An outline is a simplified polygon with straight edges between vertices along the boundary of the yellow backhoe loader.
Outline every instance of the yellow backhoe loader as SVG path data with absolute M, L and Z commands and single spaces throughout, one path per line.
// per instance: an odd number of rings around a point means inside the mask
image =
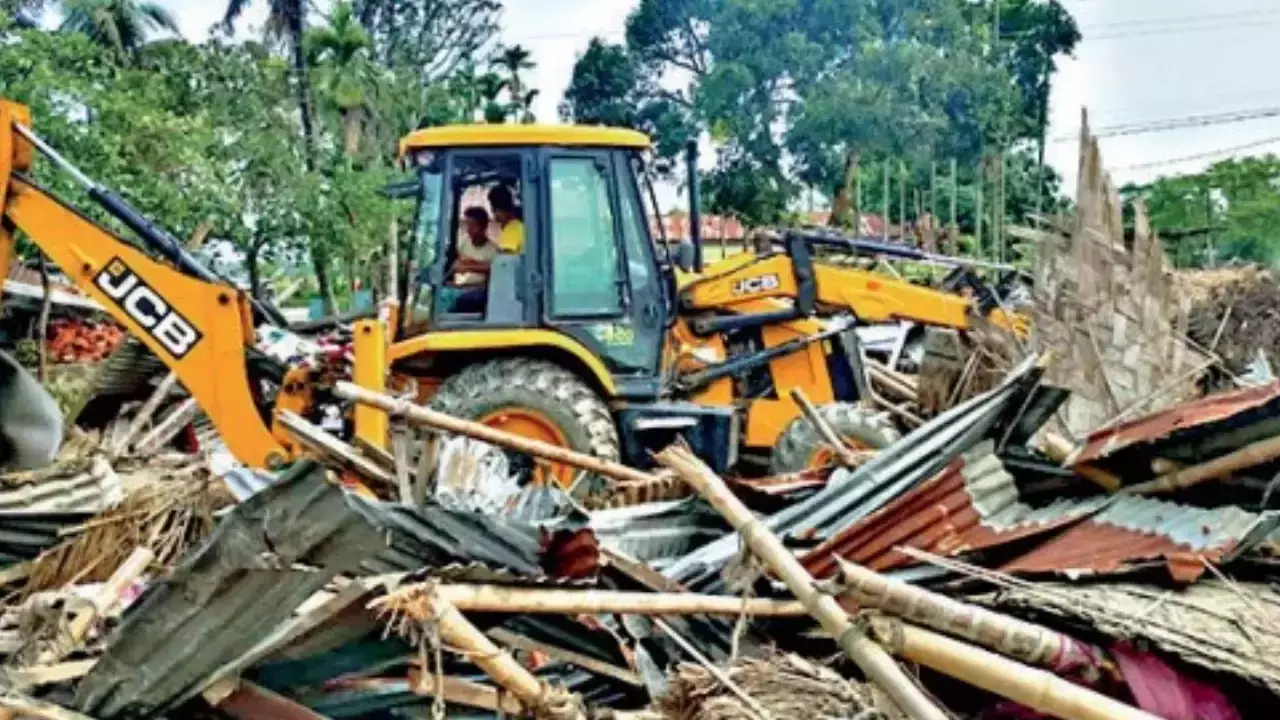
M 885 419 L 857 404 L 866 394 L 856 324 L 902 320 L 963 331 L 978 308 L 970 299 L 875 273 L 814 262 L 813 248 L 834 239 L 809 233 L 787 233 L 782 252 L 733 256 L 708 267 L 675 268 L 645 219 L 655 206 L 643 164 L 650 142 L 643 134 L 623 129 L 532 125 L 479 125 L 424 129 L 403 138 L 400 152 L 413 177 L 388 191 L 417 203 L 413 246 L 404 253 L 400 295 L 377 316 L 354 322 L 354 381 L 368 389 L 415 393 L 421 401 L 461 417 L 596 455 L 646 465 L 649 451 L 681 435 L 716 469 L 728 469 L 743 451 L 766 459 L 775 471 L 793 470 L 822 461 L 820 444 L 788 395 L 792 388 L 802 389 L 847 438 L 872 447 L 893 441 L 896 433 Z M 286 367 L 254 347 L 257 327 L 286 324 L 278 312 L 205 269 L 168 234 L 39 140 L 23 106 L 0 101 L 0 278 L 12 256 L 15 231 L 20 230 L 175 372 L 242 463 L 272 469 L 292 460 L 300 448 L 275 418 L 284 409 L 317 419 L 334 403 L 304 367 Z M 27 174 L 37 151 L 77 180 L 95 202 L 132 231 L 136 242 L 116 237 L 34 183 Z M 481 282 L 460 283 L 460 250 L 467 211 L 482 205 L 503 223 L 499 252 L 484 269 Z M 387 443 L 388 418 L 377 410 L 356 407 L 353 432 L 376 447 Z M 542 467 L 537 472 L 567 486 L 574 480 L 568 468 Z M 691 183 L 693 226 L 697 226 L 696 183 Z

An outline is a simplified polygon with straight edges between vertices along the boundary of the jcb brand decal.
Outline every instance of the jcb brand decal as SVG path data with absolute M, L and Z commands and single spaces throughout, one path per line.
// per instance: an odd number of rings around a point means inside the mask
M 778 274 L 769 274 L 760 276 L 743 279 L 735 283 L 732 288 L 732 293 L 736 296 L 776 290 L 780 285 L 780 279 Z
M 182 359 L 201 341 L 202 335 L 162 297 L 146 283 L 119 258 L 113 258 L 95 278 L 95 284 L 176 359 Z

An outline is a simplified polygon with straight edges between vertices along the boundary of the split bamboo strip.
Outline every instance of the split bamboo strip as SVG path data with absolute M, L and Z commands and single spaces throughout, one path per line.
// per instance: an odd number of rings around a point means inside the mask
M 1076 640 L 1058 632 L 977 606 L 962 602 L 877 573 L 838 557 L 836 559 L 843 580 L 845 596 L 859 605 L 877 609 L 912 622 L 972 641 L 982 646 L 1018 660 L 1053 669 L 1069 656 L 1086 657 L 1084 647 Z
M 673 615 L 706 614 L 736 616 L 745 613 L 752 616 L 785 617 L 805 616 L 808 612 L 800 602 L 761 598 L 742 598 L 688 593 L 656 593 L 615 591 L 595 589 L 576 590 L 461 584 L 437 586 L 436 592 L 463 611 L 544 614 L 601 614 L 618 613 L 640 615 Z M 388 606 L 395 607 L 395 595 L 418 592 L 419 588 L 410 586 L 398 590 L 387 599 Z
M 1206 462 L 1185 468 L 1121 490 L 1128 494 L 1137 494 L 1171 492 L 1200 484 L 1207 481 L 1221 478 L 1238 471 L 1280 458 L 1280 436 L 1253 443 L 1235 451 Z
M 35 718 L 39 720 L 94 720 L 93 718 L 48 702 L 36 699 L 20 693 L 10 691 L 0 694 L 0 708 L 16 711 L 18 718 Z
M 280 424 L 292 434 L 296 440 L 324 458 L 334 461 L 368 479 L 376 481 L 385 487 L 394 487 L 395 479 L 391 472 L 385 470 L 381 466 L 356 452 L 355 448 L 342 442 L 324 430 L 291 411 L 283 411 L 276 416 Z
M 855 467 L 864 461 L 865 457 L 854 451 L 845 441 L 840 438 L 833 428 L 821 415 L 801 389 L 797 387 L 791 390 L 791 397 L 796 402 L 805 418 L 815 429 L 829 447 L 840 457 L 841 463 L 847 467 Z
M 739 533 L 752 552 L 774 570 L 796 597 L 833 637 L 870 680 L 875 683 L 905 712 L 915 720 L 945 720 L 948 716 L 933 704 L 882 648 L 855 626 L 835 599 L 819 592 L 813 579 L 785 546 L 728 489 L 720 478 L 686 448 L 672 446 L 657 454 L 658 461 L 674 470 L 716 508 Z
M 116 457 L 127 451 L 135 438 L 141 434 L 145 426 L 149 423 L 161 404 L 171 393 L 177 385 L 178 378 L 176 373 L 170 372 L 155 389 L 129 424 L 125 433 L 111 444 L 108 450 L 109 456 Z
M 884 617 L 872 619 L 871 627 L 874 635 L 901 657 L 1012 700 L 1029 708 L 1066 720 L 1159 720 L 1156 716 L 1065 680 L 1047 671 L 1033 668 L 943 635 Z
M 656 480 L 652 475 L 618 463 L 510 433 L 478 423 L 461 419 L 346 382 L 338 382 L 333 391 L 337 397 L 383 410 L 394 418 L 403 418 L 412 424 L 458 434 L 551 461 L 565 464 L 626 483 L 652 483 Z
M 429 591 L 418 593 L 419 607 L 389 607 L 381 600 L 374 601 L 370 607 L 401 613 L 419 622 L 435 623 L 442 642 L 466 653 L 470 661 L 483 670 L 500 686 L 507 690 L 537 717 L 558 720 L 586 720 L 580 701 L 569 693 L 555 690 L 545 685 L 466 619 L 457 608 L 445 599 Z

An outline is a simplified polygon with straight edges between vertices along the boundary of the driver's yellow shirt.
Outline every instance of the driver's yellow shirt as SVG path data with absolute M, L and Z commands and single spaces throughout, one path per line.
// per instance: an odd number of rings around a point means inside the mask
M 516 254 L 522 253 L 524 242 L 524 227 L 522 221 L 514 219 L 502 227 L 497 244 L 503 253 Z

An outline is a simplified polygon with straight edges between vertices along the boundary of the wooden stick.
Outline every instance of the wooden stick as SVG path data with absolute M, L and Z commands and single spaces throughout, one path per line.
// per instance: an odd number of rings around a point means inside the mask
M 1280 458 L 1280 436 L 1253 443 L 1235 451 L 1206 462 L 1191 466 L 1160 476 L 1149 481 L 1125 488 L 1121 492 L 1128 494 L 1139 494 L 1169 492 L 1187 488 L 1207 481 L 1224 477 L 1234 472 L 1262 464 Z
M 109 456 L 116 457 L 127 451 L 134 438 L 138 436 L 157 411 L 160 405 L 169 395 L 177 384 L 178 379 L 176 373 L 170 372 L 159 384 L 137 413 L 129 424 L 126 431 L 121 437 L 117 438 L 108 451 Z
M 491 629 L 486 633 L 494 640 L 512 649 L 539 652 L 569 664 L 576 665 L 592 673 L 605 676 L 636 687 L 644 687 L 644 682 L 640 675 L 626 668 L 615 666 L 605 661 L 552 644 L 538 641 L 499 627 Z
M 333 391 L 337 397 L 380 409 L 395 418 L 403 418 L 412 424 L 454 433 L 558 463 L 566 464 L 625 483 L 649 483 L 655 481 L 652 475 L 618 463 L 510 433 L 475 422 L 465 420 L 380 393 L 374 392 L 348 382 L 338 382 Z
M 875 636 L 902 657 L 1012 700 L 1029 708 L 1066 720 L 1157 720 L 1156 716 L 1060 678 L 1052 673 L 1025 665 L 945 636 L 881 616 L 872 620 L 871 627 Z
M 801 388 L 797 387 L 791 390 L 791 397 L 796 402 L 804 416 L 819 434 L 827 445 L 840 457 L 841 463 L 847 467 L 855 467 L 859 465 L 865 460 L 865 456 L 861 456 L 846 444 L 837 434 L 834 429 L 819 413 L 804 393 Z
M 44 685 L 63 683 L 83 677 L 96 665 L 97 658 L 82 660 L 77 660 L 48 665 L 43 665 L 28 667 L 11 668 L 4 671 L 5 680 L 14 688 L 23 689 L 38 687 Z
M 145 435 L 136 443 L 135 453 L 141 455 L 151 454 L 158 451 L 162 445 L 170 441 L 180 430 L 194 419 L 199 412 L 199 406 L 195 397 L 190 397 L 178 404 Z
M 438 593 L 462 611 L 542 614 L 601 614 L 618 613 L 640 615 L 673 615 L 706 614 L 736 616 L 744 612 L 752 616 L 783 617 L 805 616 L 807 612 L 802 603 L 761 598 L 742 598 L 688 593 L 655 593 L 615 591 L 596 589 L 576 590 L 461 584 L 437 586 Z M 388 605 L 395 606 L 393 597 L 401 593 L 420 592 L 418 586 L 408 586 L 398 590 L 388 598 Z
M 915 720 L 945 720 L 948 716 L 934 705 L 883 649 L 854 625 L 836 600 L 817 591 L 813 579 L 790 551 L 728 489 L 721 478 L 685 448 L 672 446 L 657 454 L 658 462 L 673 469 L 702 495 L 740 534 L 752 552 L 769 566 L 832 636 L 869 679 L 883 689 L 898 706 Z
M 525 711 L 524 706 L 514 697 L 504 693 L 499 693 L 495 688 L 468 680 L 451 676 L 435 677 L 423 669 L 414 668 L 410 669 L 410 686 L 413 693 L 435 698 L 438 692 L 437 685 L 441 686 L 441 694 L 446 702 L 520 717 Z
M 1069 656 L 1085 652 L 1081 643 L 1058 632 L 977 606 L 959 601 L 880 574 L 837 557 L 835 559 L 842 577 L 846 597 L 859 605 L 870 607 L 949 634 L 958 636 L 1017 660 L 1053 669 Z
M 570 718 L 586 720 L 579 700 L 567 694 L 559 698 L 548 695 L 548 691 L 539 680 L 467 620 L 452 603 L 432 592 L 422 592 L 416 597 L 424 604 L 423 612 L 429 613 L 439 631 L 441 641 L 466 653 L 469 660 L 486 672 L 498 685 L 504 688 L 539 716 L 554 716 L 563 720 Z M 372 602 L 371 607 L 382 609 L 386 598 Z M 548 701 L 568 701 L 555 708 L 548 707 Z M 415 620 L 422 612 L 410 614 Z
M 729 676 L 724 670 L 717 666 L 708 658 L 663 620 L 655 619 L 654 624 L 701 665 L 719 682 L 746 705 L 760 720 L 771 720 L 772 715 L 735 682 Z
M 301 443 L 324 458 L 335 461 L 343 467 L 389 487 L 394 487 L 395 480 L 391 473 L 356 452 L 353 447 L 342 442 L 319 427 L 290 411 L 282 411 L 277 416 L 278 421 Z

